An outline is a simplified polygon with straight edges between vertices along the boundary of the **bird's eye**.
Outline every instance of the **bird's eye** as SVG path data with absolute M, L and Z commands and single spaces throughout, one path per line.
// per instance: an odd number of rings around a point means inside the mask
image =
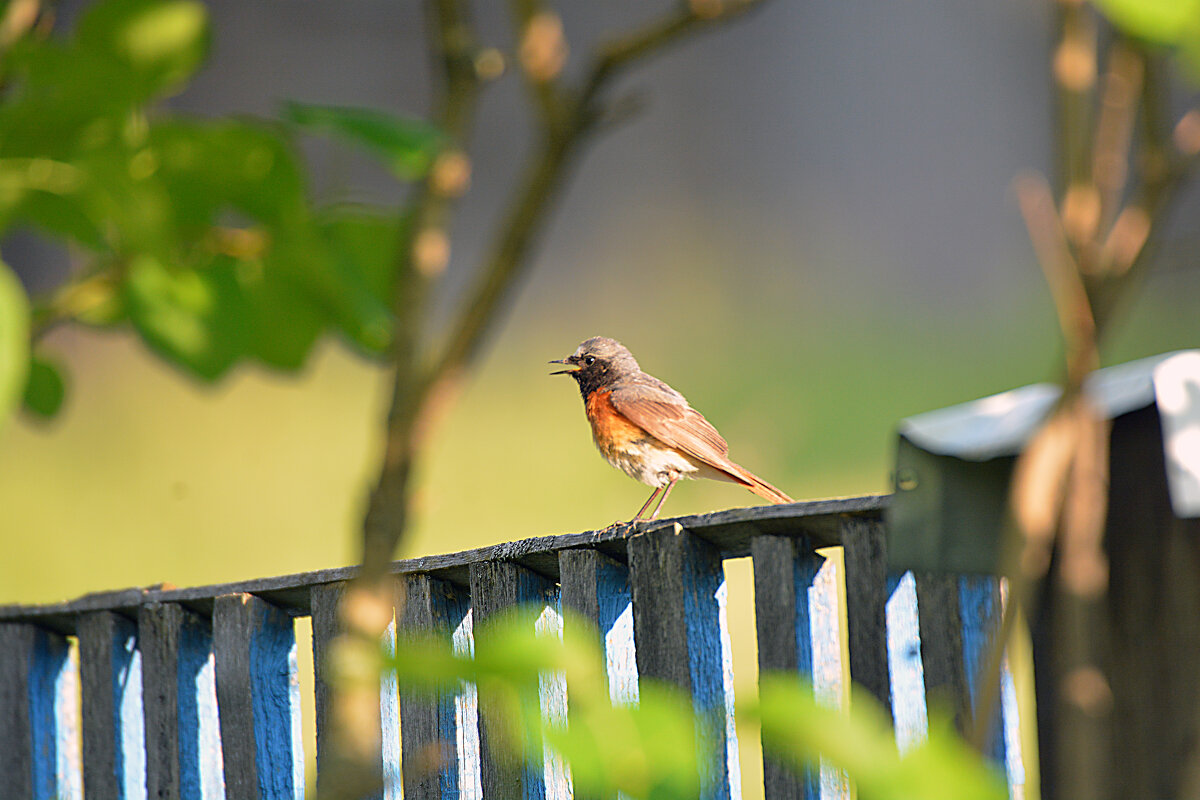
M 586 365 L 590 366 L 596 362 L 596 357 L 588 355 L 584 360 Z

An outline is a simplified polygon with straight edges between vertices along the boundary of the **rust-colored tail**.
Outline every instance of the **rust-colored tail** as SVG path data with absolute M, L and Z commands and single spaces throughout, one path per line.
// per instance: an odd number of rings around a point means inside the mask
M 752 492 L 774 504 L 782 504 L 795 502 L 792 498 L 778 489 L 737 464 L 730 462 L 728 466 L 735 467 L 730 472 Z

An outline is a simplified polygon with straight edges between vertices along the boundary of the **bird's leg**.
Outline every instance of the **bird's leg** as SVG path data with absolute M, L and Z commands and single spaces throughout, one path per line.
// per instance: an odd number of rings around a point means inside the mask
M 662 487 L 657 487 L 631 521 L 636 521 L 642 519 L 643 515 L 662 490 Z
M 658 500 L 650 519 L 656 519 L 660 509 L 676 483 L 678 478 L 672 480 L 665 488 L 662 495 Z

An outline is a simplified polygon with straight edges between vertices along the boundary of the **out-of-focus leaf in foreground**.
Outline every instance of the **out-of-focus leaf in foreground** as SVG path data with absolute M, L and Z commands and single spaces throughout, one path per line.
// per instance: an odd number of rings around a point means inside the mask
M 440 131 L 424 120 L 397 115 L 372 108 L 345 107 L 289 102 L 284 107 L 284 118 L 299 127 L 327 133 L 365 148 L 381 158 L 396 176 L 405 180 L 418 179 L 426 173 L 445 141 Z
M 18 407 L 23 397 L 29 366 L 29 323 L 30 319 L 28 301 L 22 284 L 7 265 L 0 263 L 0 431 Z
M 859 796 L 865 800 L 1002 800 L 1008 796 L 1006 786 L 998 770 L 957 736 L 945 721 L 931 720 L 927 741 L 900 755 L 885 713 L 862 692 L 857 692 L 849 712 L 820 705 L 810 687 L 793 675 L 767 674 L 761 679 L 759 701 L 739 705 L 738 714 L 761 721 L 764 748 L 798 769 L 817 764 L 822 757 L 835 767 L 846 771 L 857 786 Z
M 36 417 L 46 420 L 53 418 L 61 408 L 65 397 L 65 383 L 59 367 L 54 363 L 39 356 L 34 356 L 31 361 L 23 400 L 25 409 Z

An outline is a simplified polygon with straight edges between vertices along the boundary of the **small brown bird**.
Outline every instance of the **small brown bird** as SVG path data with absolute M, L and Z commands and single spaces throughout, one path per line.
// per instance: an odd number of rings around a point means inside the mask
M 579 386 L 597 448 L 610 464 L 655 489 L 633 520 L 640 520 L 657 497 L 657 502 L 649 518 L 654 519 L 678 479 L 700 477 L 738 483 L 772 503 L 791 503 L 792 499 L 728 458 L 728 445 L 711 424 L 676 390 L 642 371 L 630 351 L 612 338 L 594 337 L 582 342 L 572 356 L 548 363 L 569 365 L 567 369 L 551 373 L 571 375 Z

